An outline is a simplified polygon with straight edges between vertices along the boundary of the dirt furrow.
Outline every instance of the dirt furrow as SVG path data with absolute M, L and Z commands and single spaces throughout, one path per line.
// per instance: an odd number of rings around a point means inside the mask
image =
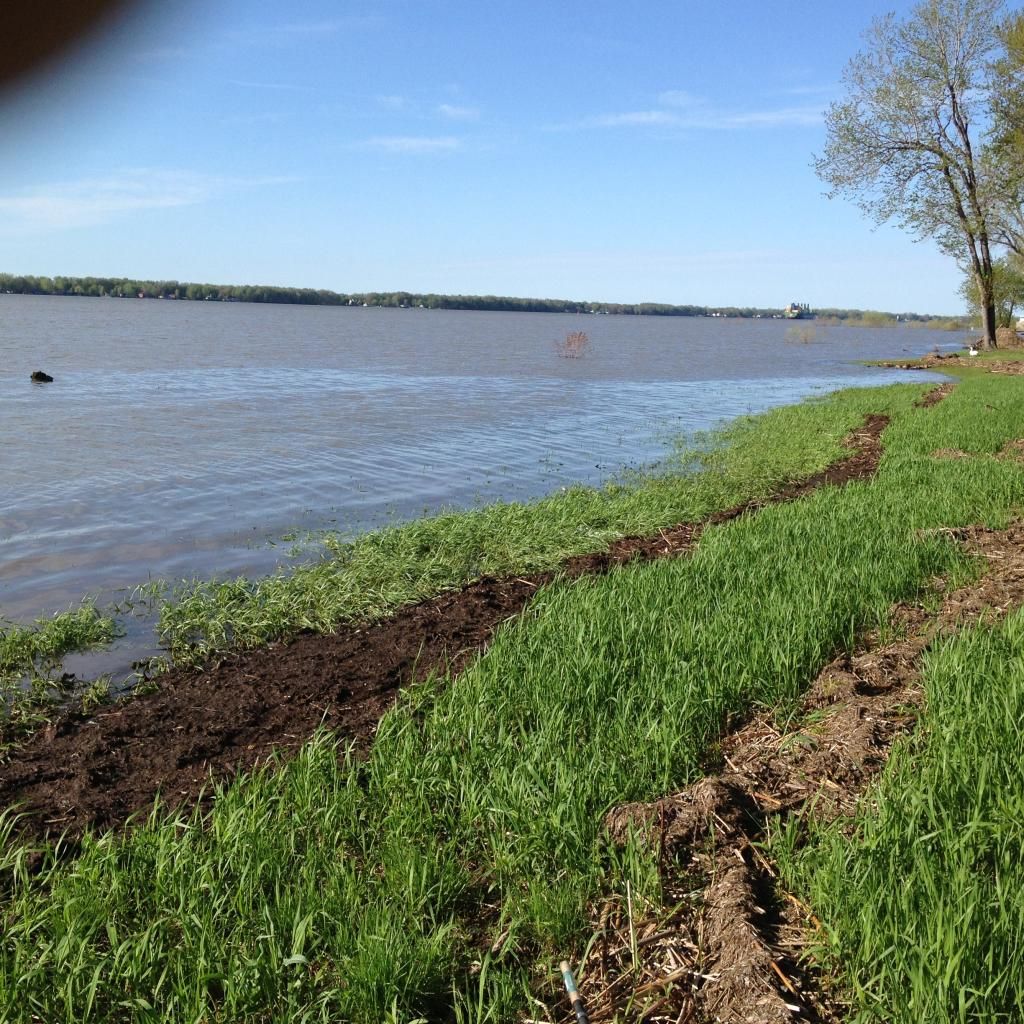
M 679 1013 L 679 1020 L 772 1024 L 795 1020 L 839 1021 L 844 1009 L 831 1003 L 800 956 L 811 914 L 776 884 L 775 871 L 755 845 L 783 820 L 797 814 L 827 821 L 851 812 L 883 765 L 895 740 L 913 727 L 923 696 L 920 673 L 921 656 L 936 637 L 973 622 L 994 620 L 1024 605 L 1024 524 L 999 532 L 982 529 L 946 531 L 986 561 L 986 571 L 978 582 L 946 595 L 937 614 L 927 615 L 921 607 L 901 606 L 893 610 L 893 625 L 902 638 L 835 661 L 822 671 L 803 698 L 798 727 L 781 733 L 769 714 L 759 715 L 723 740 L 722 770 L 669 797 L 649 803 L 625 805 L 610 812 L 604 823 L 613 840 L 623 841 L 632 830 L 658 849 L 663 864 L 685 865 L 681 879 L 668 879 L 668 888 L 682 890 L 696 878 L 700 896 L 671 924 L 677 936 L 664 936 L 643 963 L 623 963 L 623 945 L 614 935 L 602 936 L 590 953 L 597 963 L 608 962 L 607 943 L 615 944 L 621 955 L 610 967 L 584 975 L 597 992 L 609 992 L 608 974 L 634 979 L 630 986 L 620 986 L 618 1003 L 601 998 L 590 1015 L 594 1024 L 620 1014 L 639 986 L 664 1010 Z M 642 1003 L 621 1019 L 650 1020 L 646 1005 Z M 658 928 L 656 917 L 632 923 L 633 932 Z M 680 950 L 686 951 L 685 970 L 680 971 Z M 666 962 L 665 949 L 674 950 L 674 958 Z

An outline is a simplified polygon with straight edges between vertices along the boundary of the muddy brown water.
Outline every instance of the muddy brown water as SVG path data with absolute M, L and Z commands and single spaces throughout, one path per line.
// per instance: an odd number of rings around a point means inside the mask
M 935 346 L 953 347 L 960 336 L 919 329 L 868 330 L 807 324 L 813 340 L 800 345 L 786 321 L 599 316 L 288 306 L 0 295 L 0 617 L 22 621 L 97 593 L 103 600 L 148 580 L 266 573 L 292 557 L 292 546 L 306 531 L 329 527 L 351 534 L 442 507 L 538 496 L 573 482 L 597 483 L 627 466 L 665 458 L 674 437 L 713 426 L 729 418 L 847 385 L 906 379 L 899 372 L 865 368 L 855 360 L 919 355 Z M 88 662 L 93 675 L 124 662 L 126 649 L 143 654 L 152 634 L 137 628 L 113 655 Z M 583 359 L 559 358 L 555 343 L 577 329 L 591 339 Z M 52 384 L 32 384 L 28 375 L 39 368 L 56 378 Z

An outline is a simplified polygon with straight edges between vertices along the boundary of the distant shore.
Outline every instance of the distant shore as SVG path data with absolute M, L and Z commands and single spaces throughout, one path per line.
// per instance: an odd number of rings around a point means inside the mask
M 680 305 L 648 302 L 626 303 L 479 295 L 394 292 L 341 293 L 329 290 L 262 285 L 226 285 L 102 277 L 50 277 L 1 273 L 0 291 L 9 294 L 58 295 L 64 296 L 344 306 L 518 312 L 564 313 L 591 315 L 614 315 L 784 319 L 784 307 Z M 855 309 L 823 308 L 808 312 L 804 319 L 817 319 L 863 327 L 887 327 L 904 324 L 944 329 L 962 329 L 969 326 L 964 318 L 908 312 L 896 313 Z

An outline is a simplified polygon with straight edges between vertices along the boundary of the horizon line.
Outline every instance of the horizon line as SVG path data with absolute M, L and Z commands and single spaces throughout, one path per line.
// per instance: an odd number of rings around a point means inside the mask
M 353 305 L 355 299 L 387 297 L 410 299 L 469 300 L 484 302 L 559 304 L 594 308 L 594 312 L 605 312 L 596 307 L 651 307 L 665 311 L 693 310 L 688 314 L 677 312 L 676 315 L 697 315 L 702 310 L 707 314 L 742 310 L 750 314 L 782 313 L 787 306 L 760 306 L 748 304 L 710 305 L 692 302 L 669 302 L 650 300 L 630 301 L 589 299 L 583 300 L 550 297 L 503 295 L 494 293 L 422 292 L 394 289 L 342 292 L 327 288 L 260 283 L 253 284 L 221 283 L 182 280 L 175 278 L 140 278 L 116 275 L 46 275 L 0 272 L 0 290 L 10 294 L 40 294 L 64 297 L 98 297 L 93 295 L 69 295 L 64 285 L 60 291 L 33 292 L 22 289 L 11 290 L 8 286 L 19 279 L 25 282 L 66 282 L 72 287 L 83 282 L 123 285 L 156 286 L 163 290 L 185 288 L 225 290 L 247 289 L 289 292 L 298 295 L 320 295 L 349 302 L 303 304 L 322 304 Z M 967 320 L 968 313 L 920 313 L 908 310 L 897 312 L 857 307 L 817 306 L 809 309 L 825 315 L 850 314 L 876 314 L 898 319 L 902 317 Z M 277 301 L 265 298 L 247 299 L 235 298 L 234 301 L 273 304 L 289 304 L 287 300 Z M 165 295 L 117 296 L 106 294 L 99 297 L 144 298 L 165 298 Z M 590 313 L 588 309 L 572 310 L 531 310 L 535 312 Z M 200 299 L 174 295 L 166 298 L 188 301 L 219 300 L 206 297 Z

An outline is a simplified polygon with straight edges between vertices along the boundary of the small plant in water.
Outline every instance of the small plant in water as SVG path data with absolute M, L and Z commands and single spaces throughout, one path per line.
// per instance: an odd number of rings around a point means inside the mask
M 811 344 L 817 340 L 817 331 L 813 325 L 806 324 L 790 326 L 786 332 L 786 342 L 790 344 Z
M 110 698 L 111 692 L 109 676 L 103 676 L 90 683 L 82 693 L 80 699 L 81 710 L 86 713 L 106 702 Z
M 589 346 L 589 336 L 581 330 L 567 333 L 564 340 L 555 343 L 556 351 L 559 357 L 573 359 L 582 358 Z

